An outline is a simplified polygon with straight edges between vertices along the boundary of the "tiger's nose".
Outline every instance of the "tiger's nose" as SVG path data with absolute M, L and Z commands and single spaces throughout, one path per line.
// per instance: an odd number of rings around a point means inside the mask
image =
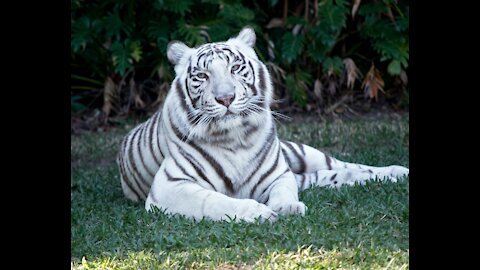
M 215 100 L 219 103 L 227 107 L 228 108 L 229 106 L 233 101 L 235 97 L 235 94 L 226 94 L 224 95 L 220 95 L 215 97 Z

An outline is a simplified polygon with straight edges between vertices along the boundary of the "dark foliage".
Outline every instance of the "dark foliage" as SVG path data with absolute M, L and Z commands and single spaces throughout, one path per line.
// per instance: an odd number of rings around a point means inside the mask
M 71 7 L 71 82 L 71 103 L 72 113 L 101 108 L 103 114 L 110 117 L 127 114 L 131 112 L 150 113 L 161 105 L 174 75 L 172 68 L 166 57 L 166 46 L 170 40 L 180 40 L 191 46 L 223 40 L 237 34 L 246 24 L 255 28 L 257 35 L 256 52 L 269 69 L 275 85 L 275 97 L 284 101 L 274 109 L 294 108 L 303 111 L 314 110 L 321 113 L 338 113 L 356 102 L 367 103 L 378 101 L 388 102 L 396 108 L 408 106 L 408 78 L 407 73 L 409 54 L 409 1 L 397 0 L 349 1 L 343 0 L 269 1 L 206 0 L 111 0 L 97 1 L 71 0 Z

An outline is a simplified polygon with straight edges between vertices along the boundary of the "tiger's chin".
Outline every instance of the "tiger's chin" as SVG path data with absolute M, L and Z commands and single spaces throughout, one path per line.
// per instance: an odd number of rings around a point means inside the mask
M 231 110 L 226 110 L 226 112 L 219 116 L 215 117 L 215 121 L 217 122 L 228 121 L 238 118 L 241 118 L 242 116 L 241 114 L 236 112 L 232 112 Z
M 239 121 L 241 121 L 242 117 L 240 114 L 237 114 L 230 111 L 227 111 L 226 113 L 221 116 L 216 117 L 214 121 L 217 126 L 230 126 L 236 122 Z

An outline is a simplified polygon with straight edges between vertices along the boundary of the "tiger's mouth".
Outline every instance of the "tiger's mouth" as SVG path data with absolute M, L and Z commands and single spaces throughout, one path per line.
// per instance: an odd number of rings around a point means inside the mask
M 242 115 L 231 111 L 232 110 L 227 110 L 224 114 L 216 117 L 215 118 L 216 121 L 221 121 L 221 122 L 225 121 L 229 121 L 237 118 L 242 117 Z

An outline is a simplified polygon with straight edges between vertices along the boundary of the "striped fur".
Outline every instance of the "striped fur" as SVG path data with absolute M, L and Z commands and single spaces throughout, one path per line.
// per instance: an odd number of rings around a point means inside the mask
M 121 186 L 126 197 L 135 201 L 146 200 L 145 208 L 150 211 L 153 206 L 163 209 L 168 213 L 177 213 L 196 219 L 208 218 L 215 220 L 229 219 L 252 221 L 258 218 L 274 221 L 279 214 L 304 214 L 307 208 L 298 198 L 298 192 L 312 186 L 338 186 L 346 184 L 362 183 L 371 178 L 389 178 L 394 181 L 400 176 L 408 174 L 408 169 L 400 166 L 374 167 L 340 161 L 306 145 L 279 140 L 271 113 L 272 85 L 267 68 L 257 57 L 254 51 L 255 34 L 251 28 L 244 28 L 237 37 L 224 42 L 206 44 L 196 48 L 190 48 L 180 42 L 170 42 L 166 54 L 175 67 L 176 75 L 162 109 L 144 123 L 134 128 L 123 140 L 117 161 L 121 177 Z

